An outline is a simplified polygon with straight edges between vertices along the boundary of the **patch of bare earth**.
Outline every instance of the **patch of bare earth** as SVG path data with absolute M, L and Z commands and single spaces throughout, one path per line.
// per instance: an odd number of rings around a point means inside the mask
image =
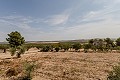
M 30 62 L 35 61 L 35 63 L 37 66 L 37 67 L 32 74 L 33 79 L 31 80 L 107 80 L 107 77 L 108 73 L 106 73 L 112 69 L 112 66 L 117 65 L 118 62 L 119 64 L 120 58 L 120 53 L 92 53 L 68 52 L 38 52 L 37 50 L 35 51 L 31 51 L 25 52 L 28 54 L 24 54 L 21 59 L 0 59 L 0 75 L 1 79 L 0 80 L 5 80 L 5 70 L 6 70 L 10 67 L 14 67 L 18 68 L 26 61 Z M 3 54 L 2 52 L 1 54 Z

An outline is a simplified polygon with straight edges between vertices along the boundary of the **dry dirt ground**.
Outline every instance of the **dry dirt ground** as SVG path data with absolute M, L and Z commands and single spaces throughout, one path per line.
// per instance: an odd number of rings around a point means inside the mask
M 32 80 L 107 80 L 107 76 L 109 71 L 112 70 L 112 66 L 117 65 L 120 61 L 120 53 L 89 53 L 71 52 L 38 52 L 38 50 L 30 50 L 25 53 L 27 54 L 22 55 L 22 57 L 18 59 L 12 59 L 8 51 L 5 55 L 5 53 L 0 53 L 0 80 L 9 80 L 9 78 L 5 77 L 5 72 L 8 68 L 13 67 L 19 67 L 26 61 L 30 62 L 34 61 L 37 66 L 33 72 L 32 73 Z

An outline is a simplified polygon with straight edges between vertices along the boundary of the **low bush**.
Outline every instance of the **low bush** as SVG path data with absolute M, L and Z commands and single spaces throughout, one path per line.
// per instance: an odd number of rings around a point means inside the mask
M 43 52 L 47 52 L 53 49 L 52 48 L 50 45 L 47 45 L 43 46 L 43 47 L 41 51 Z
M 120 80 L 120 63 L 118 66 L 114 66 L 113 69 L 113 71 L 110 71 L 108 76 L 107 80 Z
M 57 52 L 61 49 L 58 47 L 56 47 L 55 50 Z
M 32 79 L 31 72 L 34 70 L 35 66 L 34 61 L 33 63 L 25 62 L 24 65 L 25 74 L 27 75 L 25 80 L 31 80 Z

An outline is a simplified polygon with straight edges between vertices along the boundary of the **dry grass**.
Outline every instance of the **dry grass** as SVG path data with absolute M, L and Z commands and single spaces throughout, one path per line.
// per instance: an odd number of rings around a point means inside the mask
M 1 80 L 5 80 L 2 78 L 5 78 L 5 74 L 4 76 L 5 70 L 6 70 L 10 67 L 12 67 L 20 69 L 20 68 L 23 63 L 23 62 L 27 61 L 31 62 L 35 61 L 35 63 L 37 66 L 37 67 L 33 73 L 32 72 L 33 80 L 106 80 L 108 73 L 106 73 L 112 69 L 112 66 L 117 65 L 117 64 L 120 60 L 120 53 L 89 53 L 65 52 L 37 52 L 37 50 L 33 51 L 29 51 L 25 53 L 29 53 L 30 54 L 25 54 L 19 59 L 3 59 L 4 58 L 3 55 L 1 60 L 0 61 L 0 74 Z M 5 54 L 3 53 L 2 53 L 0 54 Z

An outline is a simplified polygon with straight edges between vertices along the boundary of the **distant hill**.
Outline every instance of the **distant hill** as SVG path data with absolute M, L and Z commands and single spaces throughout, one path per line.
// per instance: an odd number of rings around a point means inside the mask
M 77 42 L 84 43 L 89 42 L 87 41 L 91 39 L 79 39 L 77 40 L 65 40 L 53 41 L 26 41 L 27 44 L 32 43 L 40 44 L 45 43 L 54 43 L 67 42 Z M 0 42 L 0 44 L 8 44 L 8 42 Z M 115 41 L 117 39 L 114 38 L 110 38 Z
M 79 42 L 84 43 L 88 41 L 88 39 L 82 39 L 78 40 L 66 40 L 54 41 L 26 41 L 26 43 L 38 43 L 36 44 L 43 43 L 54 43 L 67 42 Z

